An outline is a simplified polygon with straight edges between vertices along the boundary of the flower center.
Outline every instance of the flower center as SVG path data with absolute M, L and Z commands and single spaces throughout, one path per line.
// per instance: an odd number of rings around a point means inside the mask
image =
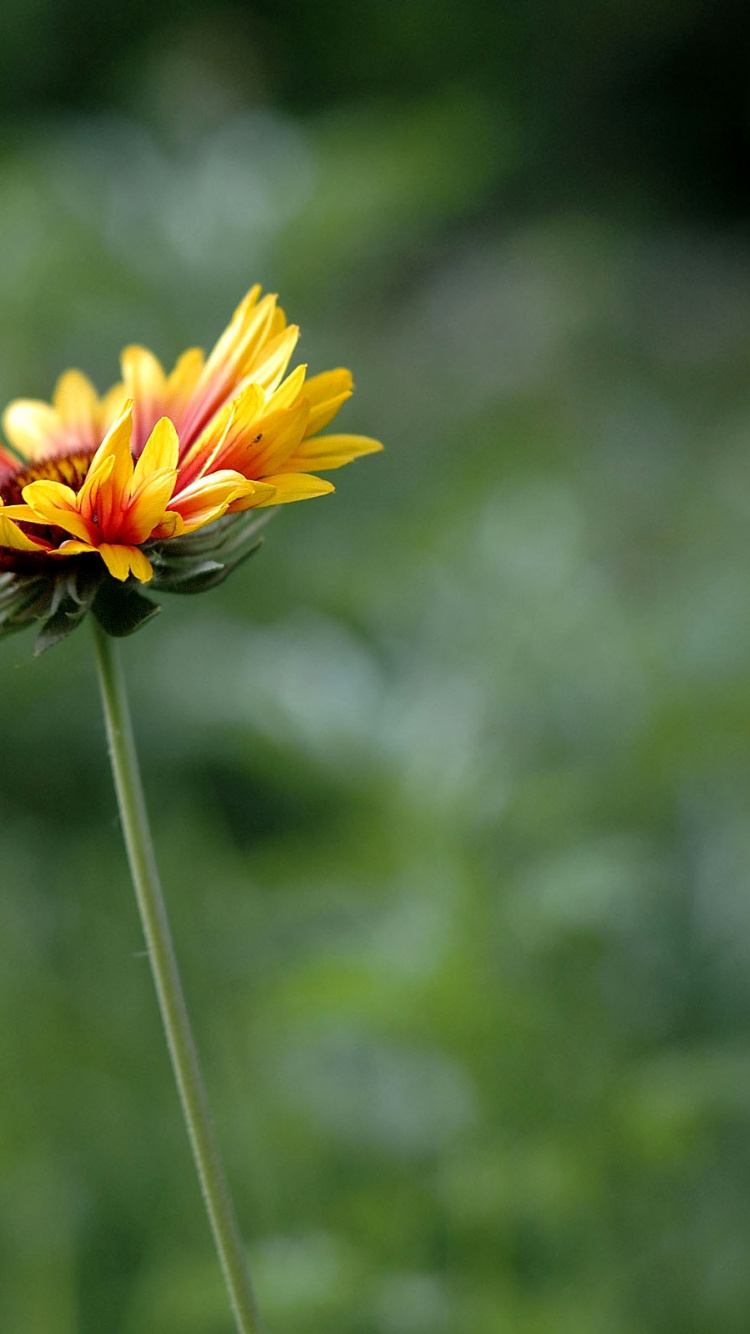
M 0 481 L 0 495 L 6 505 L 23 503 L 22 490 L 33 481 L 42 480 L 53 480 L 65 484 L 77 493 L 80 489 L 87 474 L 94 451 L 81 451 L 74 453 L 45 459 L 29 464 Z

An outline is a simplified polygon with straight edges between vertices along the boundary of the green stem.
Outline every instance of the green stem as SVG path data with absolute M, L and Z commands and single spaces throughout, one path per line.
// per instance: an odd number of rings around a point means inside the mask
M 243 1248 L 212 1123 L 196 1047 L 190 1025 L 156 865 L 131 723 L 124 679 L 113 642 L 92 617 L 102 700 L 111 762 L 128 857 L 169 1050 L 200 1183 L 236 1321 L 239 1334 L 264 1334 L 255 1301 Z

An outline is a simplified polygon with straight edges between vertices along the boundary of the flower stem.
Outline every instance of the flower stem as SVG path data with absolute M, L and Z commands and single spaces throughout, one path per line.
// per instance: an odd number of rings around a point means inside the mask
M 102 699 L 111 763 L 129 862 L 171 1059 L 199 1179 L 239 1334 L 264 1334 L 254 1297 L 242 1243 L 215 1135 L 195 1044 L 190 1025 L 156 864 L 131 724 L 124 679 L 114 643 L 92 617 Z

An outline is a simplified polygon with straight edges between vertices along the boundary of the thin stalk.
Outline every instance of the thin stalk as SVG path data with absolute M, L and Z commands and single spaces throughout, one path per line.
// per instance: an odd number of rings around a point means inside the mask
M 254 1297 L 242 1243 L 212 1123 L 208 1101 L 184 997 L 156 863 L 134 741 L 124 679 L 114 643 L 92 617 L 101 692 L 111 762 L 126 847 L 166 1037 L 198 1175 L 239 1334 L 264 1334 Z

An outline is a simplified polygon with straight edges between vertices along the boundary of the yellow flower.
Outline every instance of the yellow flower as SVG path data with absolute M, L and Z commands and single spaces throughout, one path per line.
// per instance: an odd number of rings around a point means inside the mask
M 235 533 L 230 540 L 224 516 L 329 493 L 334 486 L 309 470 L 331 470 L 382 447 L 378 441 L 360 435 L 320 434 L 353 391 L 350 372 L 340 368 L 307 379 L 305 365 L 286 373 L 298 336 L 271 295 L 261 298 L 257 285 L 248 293 L 207 359 L 198 348 L 185 351 L 169 375 L 149 350 L 133 345 L 122 352 L 122 380 L 100 399 L 85 375 L 69 370 L 59 380 L 51 402 L 14 400 L 3 414 L 3 430 L 14 453 L 0 446 L 0 573 L 0 634 L 6 627 L 2 618 L 18 587 L 39 593 L 40 580 L 59 584 L 62 567 L 69 599 L 108 575 L 118 582 L 154 580 L 154 586 L 189 592 L 206 585 L 208 575 L 236 563 L 245 550 Z M 211 554 L 211 541 L 190 545 L 189 535 L 211 523 L 223 559 Z

